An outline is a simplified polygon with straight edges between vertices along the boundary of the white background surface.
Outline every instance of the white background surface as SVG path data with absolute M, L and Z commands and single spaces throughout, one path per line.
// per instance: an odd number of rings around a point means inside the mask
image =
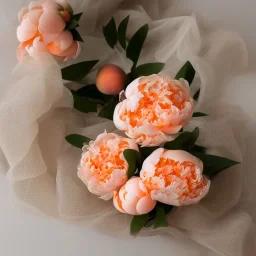
M 65 225 L 52 220 L 46 220 L 39 217 L 34 217 L 26 215 L 22 213 L 12 205 L 7 195 L 7 184 L 1 176 L 0 183 L 0 200 L 2 208 L 0 210 L 0 256 L 57 256 L 104 255 L 108 256 L 125 255 L 143 255 L 152 256 L 158 254 L 171 256 L 176 255 L 201 256 L 216 255 L 203 248 L 199 248 L 195 243 L 187 241 L 180 241 L 166 237 L 147 238 L 135 239 L 127 241 L 123 241 L 106 237 L 85 229 Z M 256 143 L 255 135 L 256 127 L 256 104 L 255 100 L 256 90 L 256 28 L 255 30 L 256 18 L 255 12 L 256 6 L 256 0 L 195 0 L 191 1 L 179 0 L 175 0 L 181 7 L 199 12 L 214 22 L 217 22 L 224 27 L 238 32 L 244 39 L 249 50 L 250 66 L 250 72 L 242 77 L 237 78 L 228 85 L 226 94 L 228 102 L 239 104 L 250 114 L 253 119 L 250 123 L 251 131 L 251 141 Z M 176 245 L 180 243 L 180 251 L 172 252 L 172 245 Z

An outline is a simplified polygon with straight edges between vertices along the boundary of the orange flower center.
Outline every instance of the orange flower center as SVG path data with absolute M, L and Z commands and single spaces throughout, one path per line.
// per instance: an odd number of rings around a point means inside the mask
M 147 83 L 141 84 L 138 87 L 139 92 L 143 95 L 139 100 L 137 109 L 134 111 L 129 110 L 125 110 L 120 117 L 121 120 L 125 122 L 129 120 L 130 125 L 133 127 L 140 126 L 146 122 L 154 125 L 158 127 L 158 128 L 162 128 L 161 122 L 162 123 L 166 117 L 173 114 L 173 106 L 180 111 L 184 108 L 185 104 L 189 99 L 185 94 L 183 89 L 173 83 L 164 81 L 162 82 L 157 81 L 153 84 L 148 85 Z
M 159 162 L 155 166 L 156 170 L 154 176 L 148 178 L 145 182 L 146 187 L 150 190 L 157 190 L 161 189 L 161 184 L 159 184 L 159 179 L 156 179 L 156 177 L 164 181 L 164 186 L 167 187 L 173 183 L 177 182 L 177 178 L 186 182 L 187 186 L 186 190 L 181 190 L 181 195 L 186 197 L 193 198 L 197 197 L 205 186 L 208 181 L 203 179 L 198 179 L 198 177 L 195 164 L 191 162 L 187 161 L 182 162 L 171 160 L 173 159 L 160 158 Z
M 104 143 L 98 147 L 99 151 L 100 152 L 97 152 L 92 149 L 88 151 L 88 155 L 85 157 L 84 162 L 89 167 L 91 171 L 93 176 L 97 178 L 99 181 L 103 182 L 110 179 L 113 170 L 125 170 L 126 163 L 122 158 L 121 160 L 120 156 L 124 150 L 129 148 L 129 145 L 127 141 L 121 141 L 119 140 L 118 146 L 116 144 L 114 150 L 113 148 L 110 149 L 108 145 L 110 143 Z M 113 144 L 117 143 L 117 140 L 113 140 Z

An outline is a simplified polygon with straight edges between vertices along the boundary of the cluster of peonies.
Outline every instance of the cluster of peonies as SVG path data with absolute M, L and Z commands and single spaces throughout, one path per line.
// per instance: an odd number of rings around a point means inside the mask
M 47 0 L 43 0 L 39 1 L 32 1 L 27 8 L 22 9 L 19 13 L 19 20 L 20 24 L 17 29 L 17 37 L 20 43 L 17 50 L 17 57 L 19 61 L 22 61 L 25 56 L 29 55 L 34 56 L 40 52 L 47 52 L 51 54 L 59 61 L 65 61 L 70 58 L 76 58 L 80 52 L 80 46 L 78 41 L 75 41 L 72 34 L 68 28 L 68 24 L 72 19 L 73 13 L 73 9 L 66 1 L 60 0 L 55 1 Z
M 138 177 L 133 177 L 128 180 L 127 173 L 129 167 L 123 153 L 125 149 L 139 150 L 138 143 L 141 147 L 158 146 L 162 143 L 170 140 L 192 117 L 193 107 L 193 101 L 190 96 L 189 87 L 186 81 L 182 79 L 179 81 L 156 75 L 142 77 L 132 82 L 125 91 L 126 98 L 115 107 L 114 122 L 117 128 L 125 132 L 129 139 L 113 133 L 104 133 L 99 135 L 96 140 L 83 148 L 83 154 L 78 169 L 78 176 L 86 185 L 90 192 L 105 200 L 113 199 L 114 205 L 120 212 L 135 215 L 145 214 L 153 210 L 157 202 L 175 206 L 194 204 L 199 202 L 209 192 L 210 182 L 203 174 L 203 163 L 188 152 L 180 150 L 167 150 L 163 148 L 158 148 L 144 160 L 143 164 Z

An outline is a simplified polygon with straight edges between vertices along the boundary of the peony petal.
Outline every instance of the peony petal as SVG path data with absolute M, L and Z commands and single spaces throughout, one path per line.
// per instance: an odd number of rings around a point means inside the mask
M 20 23 L 21 23 L 26 14 L 30 11 L 29 10 L 28 8 L 24 8 L 20 11 L 19 11 L 18 15 L 18 19 Z
M 178 133 L 183 126 L 181 125 L 176 125 L 178 126 L 164 127 L 160 129 L 160 130 L 165 133 L 170 134 L 174 134 Z
M 113 117 L 113 121 L 116 127 L 120 130 L 126 130 L 127 128 L 127 124 L 120 119 L 120 114 L 121 116 L 123 112 L 125 109 L 127 99 L 121 102 L 122 103 L 117 104 L 115 109 Z
M 26 49 L 21 46 L 23 45 L 20 44 L 17 49 L 17 53 L 16 51 L 17 55 L 17 59 L 20 61 L 23 61 L 24 57 L 28 56 L 28 53 Z
M 43 2 L 46 2 L 44 1 L 31 1 L 29 4 L 28 8 L 30 9 L 28 10 L 41 9 L 42 9 L 42 6 Z
M 136 207 L 138 199 L 136 197 L 133 201 L 129 200 L 129 202 L 126 201 L 122 202 L 122 206 L 124 210 L 127 214 L 134 215 L 138 215 L 137 210 L 136 212 Z
M 71 45 L 68 49 L 64 51 L 57 55 L 59 56 L 63 56 L 68 58 L 72 58 L 74 59 L 79 55 L 80 51 L 80 46 L 79 42 L 75 41 L 73 41 Z
M 37 26 L 38 26 L 40 17 L 42 15 L 43 11 L 44 10 L 39 9 L 35 9 L 35 10 L 30 11 L 27 16 L 28 20 L 33 24 Z
M 149 194 L 148 196 L 145 196 L 141 198 L 138 202 L 136 206 L 136 210 L 139 215 L 145 214 L 153 210 L 156 205 L 156 201 L 152 200 L 152 199 Z
M 57 12 L 53 11 L 47 11 L 42 14 L 39 21 L 39 30 L 44 33 L 53 34 L 57 34 L 61 33 L 64 29 L 66 25 L 65 21 L 63 19 Z
M 127 87 L 125 93 L 125 95 L 128 99 L 133 93 L 137 93 L 138 91 L 137 86 L 138 88 L 139 82 L 139 81 L 141 78 L 142 77 L 138 78 L 131 82 Z
M 168 151 L 164 152 L 162 157 L 164 158 L 171 159 L 175 161 L 183 162 L 186 161 L 194 163 L 194 164 L 200 168 L 201 174 L 203 170 L 203 165 L 202 161 L 191 154 L 185 151 L 181 150 L 166 150 Z
M 60 34 L 50 34 L 44 33 L 42 36 L 43 40 L 46 44 L 50 44 L 49 43 L 54 41 L 59 35 Z
M 125 185 L 125 189 L 127 193 L 131 196 L 136 197 L 140 197 L 144 195 L 144 193 L 140 188 L 139 183 L 141 180 L 141 178 L 137 177 L 136 178 L 132 178 L 128 181 L 127 182 Z
M 63 7 L 59 4 L 55 2 L 52 2 L 49 1 L 45 2 L 42 6 L 43 10 L 46 11 L 52 10 L 53 11 L 58 11 L 63 10 Z
M 73 37 L 70 31 L 62 31 L 55 40 L 48 45 L 49 52 L 55 55 L 62 56 L 67 56 L 62 53 L 66 50 L 72 45 L 73 41 Z
M 20 42 L 24 42 L 30 39 L 36 34 L 37 30 L 37 26 L 31 23 L 27 20 L 23 20 L 20 26 L 18 26 L 17 31 L 17 37 Z
M 125 213 L 125 212 L 122 207 L 122 203 L 117 192 L 114 192 L 113 203 L 116 209 L 121 212 L 124 213 Z

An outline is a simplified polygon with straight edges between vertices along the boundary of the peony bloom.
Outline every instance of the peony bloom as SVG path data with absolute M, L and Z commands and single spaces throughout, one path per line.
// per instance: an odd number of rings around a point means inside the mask
M 189 153 L 181 150 L 167 150 L 160 148 L 155 151 L 144 161 L 140 175 L 145 185 L 150 192 L 151 190 L 151 195 L 152 199 L 167 204 L 177 206 L 195 204 L 205 197 L 209 190 L 210 182 L 207 178 L 202 175 L 203 169 L 203 163 L 198 159 Z
M 140 215 L 145 214 L 153 210 L 156 204 L 156 201 L 152 199 L 147 189 L 140 178 L 138 177 L 134 177 L 129 180 L 125 185 L 123 185 L 119 192 L 115 192 L 114 195 L 113 201 L 116 208 L 118 210 L 123 213 L 125 213 L 133 215 Z
M 55 57 L 64 61 L 70 58 L 76 58 L 80 52 L 80 46 L 78 42 L 73 40 L 73 37 L 70 31 L 65 30 L 67 23 L 70 21 L 73 11 L 69 4 L 64 1 L 57 1 L 43 0 L 41 1 L 32 1 L 27 8 L 22 9 L 19 13 L 19 20 L 20 24 L 17 29 L 17 37 L 20 43 L 17 50 L 17 56 L 18 60 L 22 60 L 27 55 L 35 56 L 38 52 L 49 52 Z
M 102 199 L 107 200 L 112 199 L 114 191 L 119 190 L 122 185 L 128 180 L 127 174 L 128 168 L 128 164 L 125 159 L 122 152 L 126 149 L 130 149 L 139 150 L 137 144 L 133 140 L 119 136 L 113 133 L 105 133 L 99 134 L 95 141 L 90 142 L 89 146 L 84 146 L 83 151 L 82 158 L 78 167 L 78 176 L 85 184 L 90 192 L 98 196 Z
M 192 116 L 193 110 L 193 101 L 190 95 L 188 83 L 184 79 L 174 80 L 158 75 L 150 75 L 152 76 L 142 77 L 135 80 L 129 84 L 125 92 L 126 99 L 117 105 L 114 114 L 114 122 L 117 128 L 126 132 L 127 136 L 136 140 L 137 143 L 143 146 L 156 146 L 171 139 L 169 135 L 178 133 L 181 128 L 189 121 Z

